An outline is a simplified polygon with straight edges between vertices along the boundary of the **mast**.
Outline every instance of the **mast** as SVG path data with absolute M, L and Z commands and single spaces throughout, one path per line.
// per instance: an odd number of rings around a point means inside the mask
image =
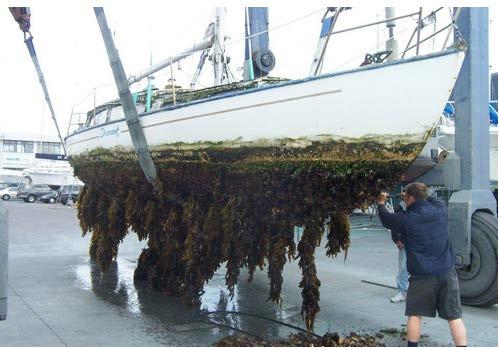
M 163 69 L 174 63 L 183 59 L 195 53 L 211 47 L 213 44 L 213 36 L 210 36 L 195 44 L 190 48 L 172 57 L 170 57 L 155 65 L 148 68 L 141 72 L 136 75 L 133 75 L 128 78 L 128 84 L 131 85 L 154 73 Z
M 214 71 L 214 86 L 221 85 L 224 81 L 224 69 L 225 59 L 224 50 L 225 52 L 224 45 L 225 38 L 224 35 L 224 22 L 225 8 L 221 7 L 217 7 L 215 11 L 214 30 L 213 50 L 212 59 Z
M 389 31 L 389 36 L 386 42 L 386 50 L 392 53 L 387 57 L 387 61 L 393 61 L 398 59 L 398 43 L 394 36 L 395 20 L 392 19 L 395 18 L 395 7 L 385 7 L 386 25 Z
M 253 80 L 254 78 L 253 63 L 251 55 L 252 50 L 251 47 L 250 29 L 249 12 L 249 8 L 245 8 L 245 35 L 246 39 L 245 42 L 245 56 L 243 76 L 243 80 L 247 81 L 249 80 Z
M 146 104 L 146 112 L 149 112 L 151 108 L 152 94 L 152 81 L 154 80 L 154 76 L 152 75 L 150 75 L 147 77 L 148 81 L 147 87 Z M 150 59 L 150 66 L 152 66 L 152 50 L 151 48 Z
M 275 58 L 269 47 L 268 20 L 268 7 L 249 7 L 245 9 L 245 32 L 246 36 L 245 47 L 245 59 L 243 76 L 244 80 L 251 80 L 255 78 L 260 78 L 268 75 L 275 65 Z

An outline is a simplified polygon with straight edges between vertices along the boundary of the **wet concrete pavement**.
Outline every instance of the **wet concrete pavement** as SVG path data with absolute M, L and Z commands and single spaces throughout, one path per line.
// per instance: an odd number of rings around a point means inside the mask
M 301 294 L 298 284 L 302 275 L 296 262 L 285 266 L 282 307 L 266 302 L 268 287 L 266 271 L 258 272 L 252 283 L 248 284 L 244 272 L 233 298 L 229 300 L 224 284 L 224 271 L 223 266 L 205 288 L 200 309 L 187 309 L 180 300 L 151 290 L 144 284 L 133 284 L 133 273 L 138 255 L 146 243 L 137 241 L 134 233 L 129 234 L 120 248 L 119 257 L 104 275 L 88 256 L 89 235 L 82 239 L 75 209 L 62 206 L 11 201 L 4 203 L 10 214 L 10 251 L 8 316 L 6 321 L 0 322 L 0 346 L 155 346 L 164 345 L 205 346 L 234 331 L 230 326 L 268 339 L 286 335 L 297 330 L 263 318 L 268 318 L 304 328 L 300 314 Z M 326 257 L 323 246 L 318 249 L 317 264 L 321 286 L 321 310 L 316 319 L 315 329 L 318 334 L 336 331 L 347 335 L 350 331 L 373 333 L 386 328 L 405 329 L 404 303 L 391 304 L 389 300 L 396 290 L 366 282 L 395 287 L 395 275 L 397 271 L 397 251 L 390 238 L 388 232 L 365 217 L 352 217 L 353 228 L 347 260 L 343 262 L 343 254 L 334 260 Z M 464 307 L 464 319 L 467 326 L 470 346 L 497 346 L 497 306 L 486 308 Z M 428 336 L 421 340 L 423 345 L 440 346 L 452 346 L 452 340 L 445 321 L 438 319 L 425 319 L 422 330 Z M 382 341 L 391 346 L 406 344 L 399 334 L 385 335 Z

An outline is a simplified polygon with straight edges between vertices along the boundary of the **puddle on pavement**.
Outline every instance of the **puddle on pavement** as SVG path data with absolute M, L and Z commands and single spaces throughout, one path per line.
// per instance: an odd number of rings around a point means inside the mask
M 124 308 L 131 313 L 136 314 L 143 312 L 144 303 L 141 302 L 144 296 L 139 296 L 150 294 L 157 300 L 165 299 L 164 305 L 172 304 L 170 302 L 182 303 L 180 298 L 165 295 L 147 288 L 146 284 L 135 284 L 133 277 L 137 263 L 136 261 L 118 257 L 116 261 L 112 263 L 108 270 L 102 274 L 99 267 L 93 260 L 86 258 L 81 258 L 80 263 L 74 267 L 75 277 L 75 285 L 80 289 L 93 292 L 100 298 L 110 303 Z M 234 296 L 230 298 L 224 284 L 225 280 L 223 274 L 217 273 L 204 288 L 205 292 L 201 298 L 201 305 L 199 309 L 200 315 L 202 312 L 223 311 L 239 311 L 239 290 L 237 286 L 235 287 Z M 186 307 L 185 311 L 192 311 Z
M 82 263 L 76 266 L 75 270 L 76 278 L 76 283 L 78 287 L 84 290 L 93 291 L 99 297 L 111 303 L 125 308 L 130 312 L 134 314 L 141 313 L 140 304 L 135 286 L 133 282 L 133 273 L 137 263 L 119 257 L 118 260 L 112 264 L 107 272 L 102 273 L 97 265 L 92 260 L 82 259 Z
M 232 299 L 225 286 L 225 273 L 224 269 L 219 270 L 204 288 L 204 293 L 201 298 L 201 304 L 199 308 L 190 309 L 184 305 L 181 298 L 166 295 L 160 292 L 152 290 L 147 284 L 134 283 L 133 275 L 137 264 L 136 260 L 119 257 L 113 262 L 105 273 L 101 272 L 99 266 L 89 258 L 82 257 L 74 267 L 75 287 L 94 293 L 97 298 L 126 311 L 133 317 L 140 317 L 141 325 L 145 333 L 157 336 L 161 342 L 167 337 L 168 333 L 188 331 L 209 332 L 213 337 L 228 333 L 228 329 L 213 325 L 206 325 L 207 320 L 271 337 L 288 334 L 289 330 L 277 324 L 256 318 L 229 312 L 261 312 L 262 308 L 248 311 L 252 304 L 251 296 L 245 287 L 243 291 L 245 295 L 241 295 L 241 288 L 236 285 Z M 268 303 L 264 316 L 279 320 L 285 320 L 296 314 L 299 307 L 289 308 L 289 314 L 284 308 Z

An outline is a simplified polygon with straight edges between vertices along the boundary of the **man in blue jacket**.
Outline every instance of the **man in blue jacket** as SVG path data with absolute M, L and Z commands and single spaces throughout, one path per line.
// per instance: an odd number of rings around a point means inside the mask
M 389 213 L 384 204 L 388 197 L 387 193 L 382 193 L 378 199 L 378 210 L 382 225 L 389 229 L 400 231 L 407 256 L 407 268 L 410 275 L 406 303 L 406 309 L 405 313 L 408 317 L 407 328 L 407 340 L 408 346 L 417 346 L 420 339 L 421 317 L 435 317 L 437 312 L 440 317 L 447 320 L 456 346 L 466 346 L 467 342 L 465 326 L 461 318 L 462 314 L 458 280 L 454 265 L 455 256 L 451 246 L 448 234 L 448 219 L 445 205 L 439 200 L 429 197 L 427 186 L 421 183 L 415 182 L 406 186 L 403 198 L 407 208 L 406 213 Z

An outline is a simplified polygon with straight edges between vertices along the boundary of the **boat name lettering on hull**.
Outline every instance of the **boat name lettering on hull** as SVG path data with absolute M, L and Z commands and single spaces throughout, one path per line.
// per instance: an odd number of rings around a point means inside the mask
M 101 132 L 99 138 L 110 137 L 108 136 L 113 136 L 113 135 L 117 137 L 119 136 L 119 126 L 116 126 L 116 127 L 112 129 L 108 129 L 106 130 L 105 128 L 101 128 Z

